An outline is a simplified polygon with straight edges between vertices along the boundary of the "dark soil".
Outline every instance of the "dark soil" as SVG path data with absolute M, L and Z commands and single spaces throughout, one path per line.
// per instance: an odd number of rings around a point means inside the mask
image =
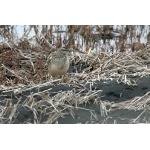
M 119 123 L 123 124 L 132 123 L 145 123 L 149 121 L 150 114 L 148 112 L 141 110 L 136 111 L 127 109 L 118 109 L 113 111 L 109 111 L 107 115 L 101 115 L 101 111 L 99 107 L 91 102 L 90 102 L 85 105 L 80 105 L 78 109 L 74 109 L 74 116 L 70 115 L 66 115 L 63 117 L 57 118 L 59 119 L 55 121 L 52 123 L 65 124 L 86 123 Z M 115 80 L 109 81 L 111 80 L 103 81 L 97 81 L 93 84 L 92 89 L 93 90 L 102 90 L 102 93 L 100 97 L 100 100 L 105 101 L 107 101 L 115 103 L 128 100 L 133 98 L 137 96 L 141 96 L 150 91 L 150 77 L 135 77 L 133 78 L 137 80 L 137 85 L 135 86 L 129 86 L 122 83 L 119 83 Z M 4 106 L 5 104 L 6 106 L 6 98 L 8 101 L 8 99 L 12 100 L 12 105 L 16 104 L 20 99 L 20 104 L 22 104 L 29 94 L 33 93 L 33 94 L 39 91 L 43 92 L 41 91 L 47 90 L 47 92 L 50 96 L 54 96 L 55 95 L 60 91 L 66 91 L 71 90 L 75 87 L 73 85 L 71 86 L 59 84 L 60 85 L 46 86 L 39 88 L 34 88 L 28 91 L 28 90 L 25 91 L 21 94 L 16 94 L 15 95 L 13 91 L 0 91 L 0 105 Z M 34 123 L 33 118 L 34 118 L 32 110 L 31 110 L 27 107 L 19 105 L 21 106 L 17 108 L 18 114 L 18 115 L 14 121 L 12 122 L 18 124 L 27 122 Z M 33 95 L 36 100 L 36 101 L 40 101 L 42 98 L 38 95 Z M 85 84 L 86 89 L 90 89 L 89 84 Z M 41 123 L 47 118 L 43 117 L 45 118 L 41 118 Z M 135 120 L 141 113 L 143 114 L 139 117 L 139 119 Z M 69 111 L 66 108 L 65 112 Z M 83 109 L 85 108 L 89 110 L 87 110 Z
M 75 110 L 75 115 L 76 117 L 74 118 L 70 115 L 69 115 L 64 118 L 60 118 L 58 119 L 58 123 L 62 124 L 66 124 L 83 123 L 109 123 L 107 124 L 117 123 L 121 124 L 136 123 L 136 121 L 134 123 L 134 119 L 136 119 L 142 112 L 142 114 L 138 120 L 137 121 L 139 123 L 144 123 L 148 122 L 150 117 L 150 113 L 148 112 L 143 112 L 143 110 L 133 111 L 135 110 L 124 109 L 120 109 L 109 112 L 107 116 L 103 118 L 100 112 L 100 108 L 95 104 L 87 104 L 85 108 L 91 109 L 91 111 L 93 111 L 96 117 L 92 116 L 90 112 L 86 110 Z M 114 102 L 114 103 L 128 100 L 138 96 L 142 96 L 149 91 L 150 91 L 150 77 L 143 77 L 141 78 L 137 77 L 137 86 L 129 86 L 122 83 L 118 84 L 115 80 L 107 82 L 103 81 L 98 81 L 94 84 L 92 88 L 95 89 L 99 90 L 103 90 L 101 98 L 102 101 L 106 101 L 106 100 L 110 102 Z M 88 84 L 87 87 L 89 87 Z M 121 94 L 121 98 L 120 96 Z

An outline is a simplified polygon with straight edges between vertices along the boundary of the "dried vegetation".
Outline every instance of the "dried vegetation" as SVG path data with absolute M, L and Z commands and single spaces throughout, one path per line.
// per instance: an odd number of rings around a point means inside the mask
M 136 85 L 136 81 L 132 79 L 132 76 L 150 76 L 150 26 L 88 26 L 46 26 L 42 26 L 24 26 L 24 33 L 22 37 L 17 37 L 16 26 L 0 26 L 0 36 L 1 40 L 0 47 L 0 92 L 1 96 L 0 103 L 0 123 L 57 123 L 57 118 L 70 114 L 75 118 L 74 109 L 85 109 L 93 113 L 90 109 L 86 109 L 83 105 L 90 103 L 94 103 L 99 106 L 101 115 L 106 117 L 109 110 L 105 108 L 108 104 L 111 109 L 116 108 L 141 109 L 145 108 L 149 109 L 149 93 L 147 93 L 141 97 L 135 98 L 122 103 L 112 104 L 101 100 L 101 90 L 88 89 L 85 84 L 89 83 L 91 86 L 96 80 L 113 79 L 128 85 Z M 48 75 L 47 67 L 45 66 L 48 55 L 57 48 L 64 46 L 69 48 L 78 49 L 84 51 L 85 55 L 77 55 L 71 58 L 71 67 L 67 77 L 51 79 Z M 33 36 L 29 36 L 32 30 L 36 34 Z M 142 38 L 144 38 L 144 42 L 140 42 Z

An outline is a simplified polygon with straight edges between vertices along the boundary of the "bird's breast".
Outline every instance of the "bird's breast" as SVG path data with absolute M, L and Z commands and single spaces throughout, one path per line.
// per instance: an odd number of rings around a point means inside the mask
M 52 64 L 48 66 L 49 74 L 53 76 L 64 75 L 66 74 L 69 69 L 70 63 L 69 64 L 69 60 L 67 57 L 66 61 L 61 61 L 56 63 L 52 63 Z

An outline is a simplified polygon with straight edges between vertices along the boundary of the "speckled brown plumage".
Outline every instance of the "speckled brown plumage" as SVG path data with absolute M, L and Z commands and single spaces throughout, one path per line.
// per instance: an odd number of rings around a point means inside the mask
M 70 64 L 69 59 L 69 55 L 70 51 L 66 49 L 62 48 L 54 52 L 49 55 L 47 62 L 49 74 L 52 76 L 58 76 L 65 75 L 69 69 Z

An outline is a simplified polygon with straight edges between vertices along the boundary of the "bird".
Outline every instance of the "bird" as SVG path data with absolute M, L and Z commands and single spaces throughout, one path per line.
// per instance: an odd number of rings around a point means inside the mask
M 61 76 L 66 74 L 69 69 L 70 65 L 70 56 L 71 52 L 72 52 L 76 51 L 77 52 L 83 53 L 83 52 L 75 50 L 73 51 L 73 50 L 65 48 L 58 48 L 56 51 L 51 53 L 48 57 L 47 62 L 49 74 L 53 77 L 56 76 Z

